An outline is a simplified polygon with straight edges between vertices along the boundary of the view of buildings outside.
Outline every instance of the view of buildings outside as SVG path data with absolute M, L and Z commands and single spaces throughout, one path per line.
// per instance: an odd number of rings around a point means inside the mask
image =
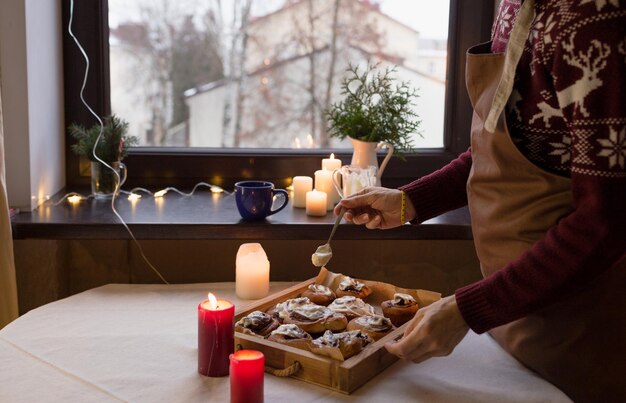
M 328 136 L 324 112 L 329 105 L 341 99 L 340 84 L 349 63 L 364 67 L 369 63 L 380 63 L 380 68 L 396 66 L 396 79 L 409 82 L 419 93 L 415 108 L 422 122 L 420 132 L 415 134 L 415 145 L 419 147 L 442 147 L 443 141 L 444 104 L 447 55 L 448 2 L 388 0 L 232 0 L 225 2 L 218 0 L 109 0 L 110 30 L 111 99 L 113 112 L 129 121 L 131 134 L 140 137 L 140 145 L 151 146 L 290 148 L 349 147 L 348 143 Z

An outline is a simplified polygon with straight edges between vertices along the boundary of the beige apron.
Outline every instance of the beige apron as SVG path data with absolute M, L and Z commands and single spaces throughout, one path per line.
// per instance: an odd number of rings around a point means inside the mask
M 469 50 L 467 58 L 466 81 L 474 112 L 471 131 L 472 165 L 467 187 L 475 243 L 484 276 L 488 276 L 518 257 L 544 236 L 548 229 L 574 210 L 570 179 L 551 174 L 537 167 L 522 155 L 511 140 L 502 110 L 511 90 L 514 72 L 533 17 L 532 1 L 526 0 L 520 12 L 505 55 L 490 53 L 490 43 L 476 46 Z M 492 330 L 491 334 L 505 349 L 527 366 L 561 389 L 576 401 L 601 401 L 605 402 L 626 401 L 626 259 L 623 259 L 580 292 L 522 319 Z

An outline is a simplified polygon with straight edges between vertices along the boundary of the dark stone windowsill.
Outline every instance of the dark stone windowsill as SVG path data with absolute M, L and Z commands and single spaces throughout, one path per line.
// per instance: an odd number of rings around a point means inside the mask
M 206 191 L 199 191 L 189 198 L 170 192 L 159 200 L 145 195 L 132 204 L 124 194 L 116 200 L 115 207 L 138 239 L 155 240 L 164 239 L 197 240 L 203 239 L 224 240 L 232 239 L 245 240 L 323 240 L 327 238 L 334 222 L 334 217 L 331 211 L 324 217 L 308 217 L 304 209 L 292 208 L 291 201 L 286 208 L 262 222 L 242 222 L 236 207 L 233 194 L 212 194 Z M 13 239 L 130 239 L 130 235 L 112 212 L 110 201 L 87 200 L 71 206 L 67 201 L 54 205 L 67 192 L 64 190 L 32 212 L 18 214 L 12 218 Z M 388 230 L 368 230 L 362 226 L 342 223 L 333 237 L 338 240 L 365 239 L 375 240 L 410 239 L 472 239 L 468 208 L 462 208 L 448 213 L 417 226 L 406 225 Z

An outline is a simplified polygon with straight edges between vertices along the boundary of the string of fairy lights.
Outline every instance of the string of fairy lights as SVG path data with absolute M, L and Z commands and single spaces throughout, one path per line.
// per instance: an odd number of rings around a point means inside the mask
M 150 261 L 145 254 L 141 245 L 138 241 L 133 233 L 115 207 L 115 202 L 119 194 L 126 194 L 128 198 L 131 202 L 136 201 L 141 198 L 143 193 L 155 199 L 161 199 L 169 192 L 175 192 L 185 197 L 191 197 L 200 187 L 207 187 L 213 193 L 229 193 L 220 187 L 209 183 L 203 182 L 197 183 L 190 192 L 184 192 L 174 187 L 167 187 L 154 192 L 142 187 L 137 187 L 127 191 L 121 189 L 121 180 L 119 172 L 99 157 L 96 153 L 97 147 L 102 138 L 104 130 L 104 125 L 102 120 L 94 110 L 89 105 L 84 98 L 84 91 L 86 86 L 90 64 L 89 58 L 80 42 L 74 34 L 72 30 L 72 26 L 74 14 L 74 0 L 70 0 L 70 12 L 68 26 L 68 32 L 80 51 L 86 63 L 84 76 L 80 91 L 80 99 L 83 104 L 94 117 L 100 126 L 99 133 L 92 150 L 92 154 L 95 160 L 102 164 L 113 173 L 115 180 L 115 186 L 114 191 L 111 197 L 111 207 L 112 211 L 119 220 L 129 234 L 136 245 L 143 259 L 155 273 L 165 284 L 170 284 Z M 85 195 L 75 192 L 70 192 L 54 203 L 55 206 L 67 200 L 70 204 L 77 204 L 84 200 L 95 198 L 94 194 Z M 44 200 L 50 200 L 50 196 L 46 196 Z
M 130 202 L 135 202 L 142 198 L 142 193 L 155 199 L 162 199 L 168 192 L 174 192 L 184 197 L 191 197 L 199 188 L 208 188 L 211 193 L 216 194 L 231 194 L 219 186 L 204 182 L 200 182 L 195 185 L 190 192 L 184 192 L 174 187 L 166 187 L 154 192 L 142 187 L 136 187 L 128 191 L 121 189 L 121 180 L 120 173 L 96 154 L 97 147 L 102 138 L 104 130 L 104 125 L 102 120 L 94 110 L 89 105 L 84 98 L 84 91 L 86 86 L 90 65 L 89 57 L 79 41 L 72 31 L 72 26 L 74 14 L 74 0 L 70 0 L 70 12 L 68 26 L 68 32 L 80 51 L 86 63 L 84 76 L 80 91 L 80 98 L 82 103 L 94 117 L 97 121 L 100 127 L 98 136 L 91 151 L 94 159 L 103 165 L 114 174 L 115 182 L 115 187 L 111 199 L 111 210 L 119 220 L 130 236 L 137 247 L 143 259 L 154 272 L 161 280 L 164 284 L 170 284 L 150 261 L 145 254 L 141 245 L 123 218 L 118 212 L 115 205 L 116 200 L 120 194 L 125 194 Z M 73 205 L 95 198 L 94 194 L 85 195 L 75 192 L 71 192 L 66 194 L 52 204 L 56 206 L 66 201 Z M 50 196 L 46 195 L 43 200 L 46 201 L 52 200 Z M 294 189 L 291 186 L 286 189 Z
M 119 193 L 127 195 L 127 199 L 132 202 L 141 199 L 143 193 L 155 199 L 163 198 L 168 192 L 174 192 L 185 197 L 190 197 L 195 193 L 198 188 L 205 187 L 213 194 L 229 194 L 231 193 L 216 185 L 204 182 L 199 182 L 194 186 L 190 192 L 184 192 L 174 187 L 167 187 L 154 192 L 142 187 L 135 187 L 128 191 L 116 188 Z M 94 194 L 85 195 L 75 192 L 71 192 L 66 194 L 56 201 L 53 205 L 56 206 L 67 200 L 71 204 L 76 204 L 82 201 L 90 200 L 94 198 Z M 46 200 L 50 199 L 47 195 Z

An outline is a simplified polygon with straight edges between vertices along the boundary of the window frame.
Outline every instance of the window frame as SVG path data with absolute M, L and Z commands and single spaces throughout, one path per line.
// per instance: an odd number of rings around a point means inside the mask
M 157 187 L 170 185 L 190 186 L 201 181 L 206 181 L 230 188 L 238 179 L 259 178 L 275 182 L 278 186 L 286 186 L 289 179 L 295 175 L 311 174 L 320 167 L 320 158 L 326 158 L 332 152 L 346 163 L 351 159 L 350 150 L 316 149 L 246 149 L 212 148 L 136 147 L 132 149 L 124 162 L 129 167 L 127 186 Z M 470 146 L 469 134 L 472 114 L 471 106 L 465 90 L 465 51 L 472 45 L 489 40 L 494 11 L 494 0 L 450 0 L 450 10 L 444 128 L 444 147 L 439 149 L 421 149 L 402 160 L 393 157 L 384 173 L 384 186 L 397 187 L 436 170 L 455 158 Z M 111 114 L 110 104 L 108 0 L 82 0 L 75 3 L 72 30 L 89 56 L 90 70 L 83 97 L 94 111 L 102 117 Z M 88 126 L 94 125 L 95 120 L 79 99 L 86 62 L 67 30 L 71 0 L 62 0 L 62 14 L 65 106 L 65 125 L 73 122 Z M 80 187 L 89 185 L 88 165 L 71 151 L 72 139 L 66 133 L 66 187 Z

